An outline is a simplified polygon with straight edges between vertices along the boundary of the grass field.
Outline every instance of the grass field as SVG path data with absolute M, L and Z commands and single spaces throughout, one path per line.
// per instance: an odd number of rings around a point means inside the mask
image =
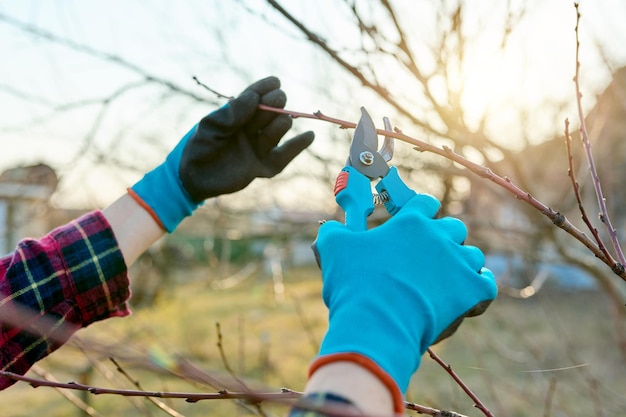
M 217 322 L 220 327 L 224 354 L 232 371 L 252 385 L 277 392 L 283 387 L 302 391 L 308 363 L 315 354 L 326 325 L 326 311 L 321 301 L 319 271 L 311 270 L 285 271 L 284 299 L 277 298 L 270 280 L 251 279 L 229 290 L 215 290 L 205 281 L 192 279 L 173 290 L 150 307 L 136 310 L 130 318 L 108 320 L 78 333 L 79 339 L 90 347 L 84 352 L 66 346 L 39 364 L 62 382 L 81 381 L 101 387 L 134 388 L 107 357 L 116 357 L 124 370 L 140 383 L 142 389 L 154 391 L 216 392 L 215 388 L 159 373 L 143 370 L 140 362 L 172 368 L 172 360 L 179 355 L 195 363 L 210 375 L 230 379 L 218 346 Z M 594 292 L 572 293 L 540 292 L 535 298 L 520 300 L 501 296 L 481 318 L 467 320 L 455 336 L 434 347 L 435 351 L 456 370 L 467 384 L 497 416 L 626 416 L 626 367 L 617 350 L 608 308 L 603 296 Z M 440 409 L 451 409 L 469 416 L 482 415 L 442 368 L 425 356 L 407 394 L 408 400 Z M 56 390 L 43 387 L 34 389 L 22 382 L 0 394 L 0 417 L 64 417 L 85 415 Z M 170 416 L 146 400 L 70 392 L 88 401 L 100 416 Z M 183 416 L 244 415 L 253 413 L 254 409 L 231 400 L 203 401 L 189 404 L 183 400 L 162 400 Z M 285 407 L 262 406 L 270 414 L 285 414 Z

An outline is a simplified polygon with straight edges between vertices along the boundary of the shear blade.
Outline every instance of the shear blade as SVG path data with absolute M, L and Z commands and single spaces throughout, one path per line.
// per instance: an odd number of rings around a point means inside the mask
M 356 127 L 350 151 L 350 165 L 371 179 L 383 177 L 388 173 L 389 169 L 384 158 L 377 152 L 378 141 L 378 137 L 376 128 L 371 118 L 365 108 L 361 106 L 361 117 Z M 368 154 L 368 158 L 363 158 L 365 152 Z M 367 163 L 363 161 L 368 159 Z
M 378 144 L 378 138 L 375 126 L 370 116 L 364 107 L 361 107 L 361 117 L 356 127 L 354 136 L 354 140 L 358 139 L 360 143 L 361 143 L 372 152 L 376 152 Z
M 388 162 L 392 159 L 394 151 L 394 138 L 386 135 L 382 146 L 379 152 L 385 161 Z M 388 117 L 384 117 L 383 119 L 385 130 L 390 132 L 392 131 L 391 124 Z

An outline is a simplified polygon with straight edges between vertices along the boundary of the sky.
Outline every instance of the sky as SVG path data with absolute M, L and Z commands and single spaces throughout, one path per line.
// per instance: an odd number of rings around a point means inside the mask
M 287 107 L 300 112 L 321 111 L 347 120 L 356 119 L 362 103 L 375 109 L 378 103 L 351 83 L 336 87 L 346 76 L 329 65 L 322 52 L 315 48 L 261 0 L 216 1 L 114 0 L 0 1 L 0 144 L 0 171 L 21 164 L 44 162 L 54 167 L 63 180 L 54 200 L 62 206 L 102 206 L 110 202 L 149 169 L 157 164 L 198 119 L 224 102 L 194 83 L 193 75 L 222 93 L 234 96 L 250 82 L 270 74 L 279 75 L 289 96 Z M 560 0 L 528 1 L 528 12 L 511 36 L 506 51 L 495 50 L 490 42 L 501 23 L 491 1 L 467 1 L 476 17 L 471 29 L 479 39 L 468 53 L 468 71 L 460 76 L 469 81 L 464 103 L 478 115 L 487 107 L 494 113 L 492 129 L 515 137 L 514 118 L 509 110 L 509 104 L 533 106 L 546 100 L 562 101 L 573 96 L 575 10 L 571 1 Z M 622 0 L 582 1 L 581 33 L 582 75 L 584 82 L 584 105 L 589 109 L 595 95 L 609 82 L 610 73 L 596 49 L 599 44 L 614 67 L 626 63 L 624 22 L 626 5 Z M 334 0 L 284 2 L 284 6 L 332 41 L 359 42 L 342 21 L 348 14 Z M 566 108 L 535 115 L 536 137 L 539 141 L 554 130 L 554 118 L 575 117 L 572 100 Z M 318 153 L 336 152 L 324 142 L 329 128 L 317 122 L 295 120 L 293 132 L 314 129 L 318 135 L 314 146 Z M 157 84 L 141 82 L 147 75 L 170 81 L 183 93 L 170 94 Z M 437 0 L 400 1 L 402 7 L 433 9 Z M 414 28 L 426 40 L 435 21 L 425 19 Z M 310 161 L 304 156 L 296 160 L 301 171 Z M 101 100 L 112 95 L 116 98 L 107 104 Z M 311 199 L 328 197 L 311 192 Z M 124 61 L 111 62 L 111 54 Z M 112 170 L 110 160 L 117 161 Z

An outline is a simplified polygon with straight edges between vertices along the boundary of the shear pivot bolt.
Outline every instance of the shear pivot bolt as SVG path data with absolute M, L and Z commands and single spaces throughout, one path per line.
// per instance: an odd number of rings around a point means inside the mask
M 368 151 L 364 151 L 359 155 L 359 159 L 361 163 L 367 166 L 373 165 L 374 161 L 374 156 L 372 152 Z

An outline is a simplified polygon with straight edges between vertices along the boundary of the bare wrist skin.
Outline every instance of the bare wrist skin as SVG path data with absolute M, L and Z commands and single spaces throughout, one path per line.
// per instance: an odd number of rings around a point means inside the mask
M 339 361 L 327 364 L 317 369 L 308 381 L 304 393 L 325 392 L 331 392 L 349 400 L 364 413 L 379 416 L 393 416 L 393 398 L 387 387 L 372 373 L 360 365 L 350 362 Z
M 146 210 L 142 207 L 128 194 L 124 194 L 110 205 L 103 209 L 102 213 L 109 223 L 114 233 L 127 266 L 130 267 L 137 259 L 146 250 L 165 234 L 165 232 Z

